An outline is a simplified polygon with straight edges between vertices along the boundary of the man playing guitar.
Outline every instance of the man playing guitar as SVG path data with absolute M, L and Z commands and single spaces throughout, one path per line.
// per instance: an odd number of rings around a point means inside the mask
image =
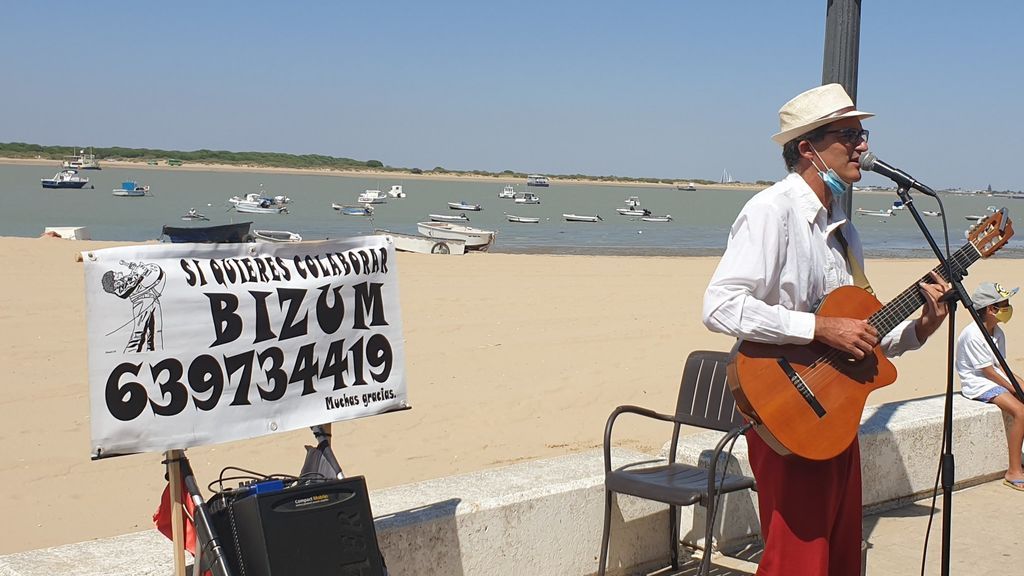
M 755 195 L 740 212 L 731 229 L 727 248 L 705 294 L 703 306 L 704 323 L 709 329 L 734 336 L 741 341 L 802 346 L 817 341 L 855 359 L 863 359 L 879 345 L 887 357 L 920 347 L 945 319 L 947 308 L 939 299 L 949 286 L 937 275 L 919 285 L 925 308 L 919 319 L 904 321 L 883 336 L 865 319 L 814 315 L 815 306 L 833 289 L 853 284 L 868 288 L 863 272 L 863 254 L 860 238 L 838 199 L 862 178 L 858 159 L 868 148 L 868 131 L 863 129 L 860 120 L 873 115 L 859 111 L 839 84 L 830 84 L 802 92 L 779 110 L 780 132 L 772 138 L 782 146 L 788 177 Z M 823 460 L 780 455 L 752 430 L 747 436 L 750 463 L 757 481 L 761 527 L 765 547 L 757 575 L 854 576 L 860 575 L 862 523 L 860 456 L 857 439 L 837 456 Z

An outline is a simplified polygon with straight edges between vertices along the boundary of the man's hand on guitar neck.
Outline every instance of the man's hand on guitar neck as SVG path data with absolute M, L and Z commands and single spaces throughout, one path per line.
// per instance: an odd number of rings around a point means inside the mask
M 948 314 L 948 307 L 940 298 L 951 289 L 951 284 L 947 282 L 933 270 L 931 274 L 933 282 L 929 283 L 921 282 L 919 286 L 925 301 L 924 308 L 921 317 L 915 322 L 915 329 L 918 340 L 922 345 L 937 329 L 943 322 Z
M 866 320 L 851 318 L 816 316 L 814 339 L 843 352 L 858 360 L 864 358 L 879 342 L 880 336 L 872 325 Z M 932 282 L 921 282 L 919 286 L 925 301 L 923 313 L 915 322 L 915 334 L 922 345 L 937 329 L 944 321 L 948 313 L 948 306 L 940 299 L 950 288 L 950 284 L 935 272 L 931 272 Z
M 879 343 L 879 337 L 876 330 L 868 321 L 860 319 L 836 317 L 816 316 L 814 339 L 850 355 L 857 360 L 864 358 Z

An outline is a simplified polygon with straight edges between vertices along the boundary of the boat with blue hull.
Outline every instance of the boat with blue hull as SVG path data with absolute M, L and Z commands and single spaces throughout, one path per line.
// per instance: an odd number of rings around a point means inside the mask
M 89 183 L 89 178 L 80 176 L 77 171 L 69 169 L 60 171 L 51 178 L 41 179 L 41 184 L 43 188 L 56 189 L 60 188 L 79 189 L 86 187 Z

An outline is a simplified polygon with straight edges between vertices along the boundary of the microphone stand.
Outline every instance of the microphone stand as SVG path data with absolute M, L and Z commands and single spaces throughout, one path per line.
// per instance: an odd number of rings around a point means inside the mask
M 957 302 L 962 302 L 980 329 L 986 341 L 1015 390 L 1018 398 L 1024 401 L 1024 394 L 1007 364 L 991 337 L 962 283 L 962 279 L 966 274 L 966 270 L 954 266 L 945 258 L 916 207 L 910 195 L 909 188 L 901 185 L 897 190 L 897 194 L 914 218 L 928 243 L 945 271 L 946 278 L 952 285 L 951 291 L 942 297 L 948 308 L 947 371 L 943 424 L 941 470 L 943 498 L 942 511 L 942 531 L 941 576 L 950 576 L 951 523 L 952 517 L 952 495 L 955 482 L 955 465 L 953 451 L 952 424 L 953 418 L 953 390 L 956 331 L 955 315 Z

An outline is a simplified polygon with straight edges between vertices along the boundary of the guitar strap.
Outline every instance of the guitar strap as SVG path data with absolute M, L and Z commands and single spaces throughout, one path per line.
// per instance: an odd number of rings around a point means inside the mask
M 851 249 L 843 234 L 841 226 L 836 228 L 835 234 L 837 239 L 847 255 L 847 259 L 850 266 L 855 285 L 865 290 L 874 296 L 874 293 L 860 263 Z

